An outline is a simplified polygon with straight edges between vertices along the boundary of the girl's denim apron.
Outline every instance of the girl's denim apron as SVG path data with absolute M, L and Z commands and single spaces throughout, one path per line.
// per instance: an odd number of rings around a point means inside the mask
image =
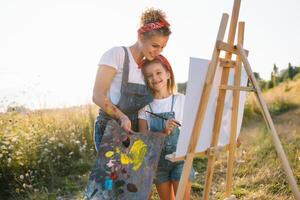
M 178 127 L 175 127 L 169 135 L 165 137 L 164 144 L 159 161 L 154 181 L 155 184 L 160 184 L 166 181 L 173 180 L 179 181 L 180 179 L 183 168 L 184 161 L 172 162 L 168 160 L 165 159 L 165 156 L 174 152 L 176 152 L 176 149 L 180 131 Z M 164 119 L 163 119 L 150 115 L 150 130 L 154 132 L 161 132 L 165 127 L 165 123 Z M 173 110 L 175 96 L 173 94 L 172 98 L 172 102 L 170 112 L 156 113 L 154 114 L 157 114 L 165 118 L 170 119 L 175 119 L 175 113 Z M 193 167 L 192 168 L 189 177 L 189 181 L 193 181 L 195 177 L 195 171 Z M 150 104 L 149 105 L 150 111 L 153 112 L 153 111 Z
M 174 163 L 165 159 L 165 155 L 170 154 L 174 152 L 176 152 L 176 148 L 180 130 L 179 129 L 178 127 L 173 129 L 171 133 L 167 136 L 165 138 L 164 142 L 164 146 L 162 150 L 159 162 L 158 167 L 163 166 L 172 166 Z M 154 116 L 150 114 L 150 131 L 155 132 L 161 132 L 164 130 L 165 126 L 165 120 Z M 175 113 L 173 110 L 174 98 L 174 94 L 172 97 L 172 102 L 170 112 L 156 113 L 157 114 L 165 118 L 170 119 L 175 119 Z M 150 104 L 149 105 L 150 111 L 153 112 L 153 111 Z M 176 162 L 177 165 L 179 163 L 177 162 Z
M 121 96 L 119 101 L 117 105 L 116 105 L 122 112 L 128 116 L 131 121 L 131 126 L 133 131 L 138 131 L 138 111 L 153 100 L 153 98 L 147 86 L 139 84 L 133 83 L 128 83 L 129 69 L 129 60 L 127 48 L 123 47 L 125 54 L 123 69 L 121 89 Z M 100 107 L 99 114 L 95 122 L 94 131 L 94 141 L 97 152 L 101 142 L 102 137 L 104 133 L 107 122 L 112 119 L 110 116 L 103 111 L 102 111 Z

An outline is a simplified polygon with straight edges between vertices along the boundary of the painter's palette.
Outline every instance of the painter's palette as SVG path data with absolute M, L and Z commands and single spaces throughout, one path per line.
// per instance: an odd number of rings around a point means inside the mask
M 159 159 L 164 140 L 164 135 L 159 133 L 154 133 L 150 132 L 146 133 L 132 133 L 129 138 L 116 121 L 113 120 L 109 121 L 102 139 L 99 151 L 94 168 L 92 170 L 85 192 L 85 198 L 95 200 L 104 200 L 108 199 L 113 200 L 117 199 L 124 200 L 137 200 L 148 199 L 148 195 L 151 190 L 151 187 Z

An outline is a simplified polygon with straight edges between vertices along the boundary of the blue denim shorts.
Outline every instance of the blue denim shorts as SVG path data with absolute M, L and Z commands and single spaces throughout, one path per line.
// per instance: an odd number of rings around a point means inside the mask
M 155 185 L 156 184 L 160 184 L 169 181 L 180 181 L 182 171 L 183 171 L 184 162 L 175 163 L 177 162 L 170 164 L 163 167 L 158 167 L 156 173 L 154 180 Z M 195 179 L 195 171 L 193 167 L 192 166 L 191 171 L 189 177 L 189 181 L 193 182 Z M 169 160 L 168 162 L 170 162 Z

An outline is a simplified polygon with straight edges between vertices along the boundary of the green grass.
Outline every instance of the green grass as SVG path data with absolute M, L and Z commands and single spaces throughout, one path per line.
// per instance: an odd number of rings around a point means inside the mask
M 89 171 L 94 163 L 95 153 L 92 137 L 93 123 L 98 110 L 94 107 L 86 106 L 76 108 L 53 110 L 44 110 L 32 112 L 11 112 L 0 115 L 0 196 L 5 199 L 31 199 L 35 200 L 52 199 L 80 199 L 83 190 L 86 183 Z M 236 162 L 234 169 L 234 183 L 232 192 L 240 199 L 293 199 L 292 195 L 287 182 L 271 138 L 265 126 L 262 118 L 256 119 L 258 115 L 257 110 L 249 104 L 245 111 L 248 121 L 244 123 L 241 135 L 243 145 L 236 151 L 239 155 L 237 159 L 243 162 Z M 288 109 L 280 109 L 274 118 L 283 145 L 298 183 L 300 183 L 300 129 L 299 108 L 293 106 Z M 226 176 L 226 153 L 222 152 L 216 163 L 210 199 L 224 199 L 224 191 Z M 197 172 L 196 180 L 192 186 L 192 200 L 201 198 L 203 191 L 207 158 L 195 158 L 193 165 Z M 153 186 L 153 200 L 159 200 L 158 196 Z M 281 108 L 285 103 L 275 103 Z

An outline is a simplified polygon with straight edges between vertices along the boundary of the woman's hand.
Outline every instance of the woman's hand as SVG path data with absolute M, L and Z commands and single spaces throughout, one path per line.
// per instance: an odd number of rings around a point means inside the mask
M 129 118 L 125 115 L 122 115 L 119 119 L 121 126 L 124 130 L 125 131 L 128 133 L 130 133 L 131 129 L 131 122 Z
M 168 135 L 172 132 L 173 129 L 179 127 L 178 123 L 179 124 L 180 123 L 176 120 L 174 119 L 170 119 L 166 121 L 165 126 L 164 133 Z

